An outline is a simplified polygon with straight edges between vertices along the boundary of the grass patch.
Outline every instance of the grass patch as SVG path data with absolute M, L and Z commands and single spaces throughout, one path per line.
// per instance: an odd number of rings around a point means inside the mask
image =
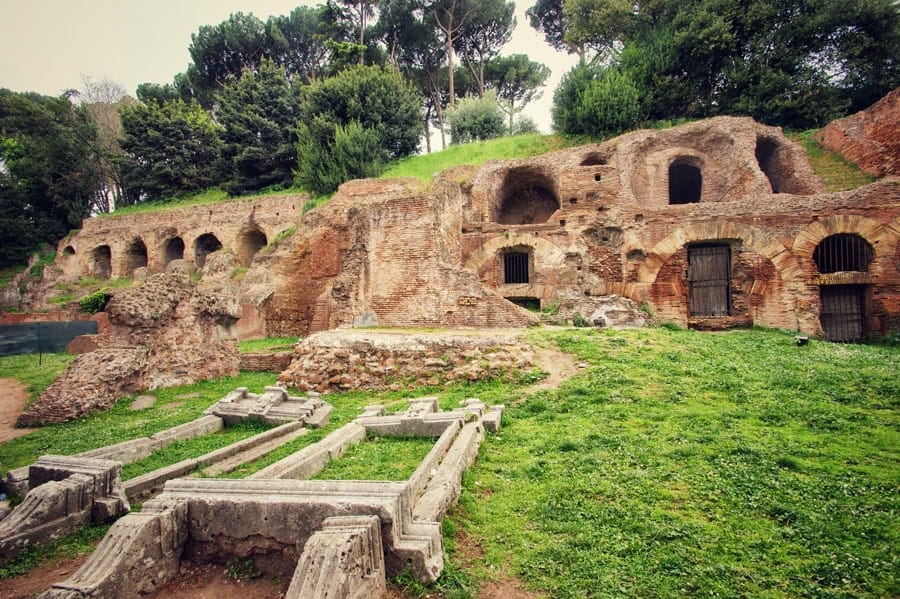
M 415 177 L 424 183 L 429 183 L 436 174 L 452 166 L 465 165 L 479 165 L 489 160 L 525 158 L 568 147 L 574 143 L 561 136 L 555 135 L 530 134 L 517 136 L 500 138 L 449 147 L 442 151 L 405 158 L 390 165 L 380 178 L 399 177 Z
M 229 197 L 226 192 L 218 188 L 211 188 L 183 198 L 177 198 L 144 202 L 119 208 L 112 212 L 98 215 L 99 219 L 113 216 L 162 211 L 187 207 L 193 207 L 235 200 L 240 200 L 252 197 L 271 197 L 300 194 L 306 194 L 304 190 L 297 188 L 291 188 L 278 190 L 254 192 L 245 196 Z
M 436 585 L 422 587 L 401 576 L 393 583 L 418 595 L 475 596 L 480 581 L 514 576 L 527 587 L 553 597 L 655 597 L 744 596 L 791 597 L 897 596 L 900 534 L 900 379 L 900 351 L 887 345 L 840 345 L 814 340 L 804 347 L 795 346 L 792 333 L 757 329 L 707 335 L 671 326 L 632 330 L 573 329 L 529 332 L 536 343 L 555 345 L 586 366 L 559 388 L 522 396 L 521 386 L 494 382 L 390 393 L 345 393 L 326 396 L 335 408 L 328 428 L 308 434 L 228 476 L 241 478 L 319 439 L 359 415 L 363 406 L 381 402 L 392 412 L 405 406 L 407 398 L 438 393 L 442 409 L 454 408 L 467 396 L 507 405 L 502 431 L 486 437 L 476 462 L 464 478 L 460 504 L 445 522 L 446 570 Z M 157 431 L 187 420 L 238 385 L 259 391 L 276 377 L 263 373 L 245 373 L 241 377 L 158 391 L 155 407 L 132 413 L 122 401 L 108 414 L 43 429 L 0 446 L 0 460 L 7 468 L 29 462 L 42 453 L 70 453 Z M 384 463 L 390 479 L 404 479 L 432 441 L 369 440 L 330 465 L 323 478 L 373 478 Z M 474 560 L 456 551 L 457 535 L 484 551 Z M 172 400 L 185 403 L 180 408 L 161 408 Z M 204 397 L 175 400 L 195 391 Z
M 0 567 L 0 580 L 22 575 L 38 567 L 48 565 L 63 559 L 72 559 L 91 552 L 107 532 L 110 525 L 88 525 L 63 538 L 38 548 L 32 547 L 27 548 L 11 561 Z
M 293 347 L 298 341 L 299 337 L 275 337 L 271 338 L 254 339 L 239 341 L 238 348 L 240 353 L 265 352 L 287 352 L 292 351 Z
M 793 134 L 789 136 L 805 148 L 811 164 L 816 173 L 822 180 L 829 192 L 835 192 L 853 189 L 866 185 L 877 179 L 865 173 L 857 166 L 837 153 L 824 149 L 813 137 L 817 130 L 810 130 Z
M 485 549 L 485 571 L 506 571 L 554 597 L 841 596 L 894 596 L 898 590 L 896 578 L 900 532 L 895 515 L 900 507 L 900 416 L 899 352 L 890 348 L 815 342 L 804 348 L 794 347 L 791 333 L 757 330 L 712 335 L 657 328 L 631 331 L 571 331 L 552 335 L 553 342 L 589 366 L 557 391 L 537 393 L 505 413 L 503 431 L 486 439 L 475 466 L 466 474 L 458 524 Z
M 245 372 L 237 377 L 228 377 L 181 386 L 150 391 L 157 399 L 152 407 L 132 412 L 129 407 L 134 397 L 126 397 L 115 404 L 109 411 L 92 415 L 76 421 L 44 426 L 26 435 L 0 445 L 0 463 L 5 471 L 32 463 L 40 456 L 46 454 L 69 455 L 139 437 L 144 437 L 199 417 L 205 409 L 237 387 L 245 386 L 256 392 L 261 392 L 265 386 L 275 384 L 276 375 L 269 373 Z
M 7 287 L 17 275 L 25 269 L 25 265 L 15 265 L 0 269 L 0 289 Z
M 0 357 L 0 378 L 13 378 L 24 384 L 29 395 L 29 403 L 39 396 L 68 366 L 75 356 L 64 353 L 52 353 L 48 354 L 26 354 Z M 0 463 L 3 463 L 2 457 Z
M 143 460 L 129 464 L 123 465 L 122 480 L 128 480 L 166 466 L 171 465 L 190 458 L 196 458 L 268 430 L 273 427 L 258 421 L 244 421 L 227 427 L 215 433 L 189 439 L 177 441 L 154 452 Z
M 417 438 L 387 437 L 372 435 L 362 442 L 350 447 L 343 456 L 330 461 L 313 479 L 318 480 L 368 480 L 403 481 L 409 478 L 434 445 L 435 438 Z

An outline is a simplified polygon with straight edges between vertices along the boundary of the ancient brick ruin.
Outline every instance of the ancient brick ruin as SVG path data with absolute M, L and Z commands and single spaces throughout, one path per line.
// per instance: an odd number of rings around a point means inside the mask
M 426 186 L 413 179 L 352 181 L 344 185 L 329 203 L 302 216 L 295 234 L 264 253 L 256 251 L 273 233 L 297 224 L 301 199 L 294 197 L 248 200 L 207 208 L 88 220 L 83 231 L 61 243 L 60 254 L 66 272 L 125 274 L 137 267 L 157 271 L 178 257 L 190 267 L 209 264 L 210 252 L 230 254 L 229 264 L 250 265 L 239 281 L 224 285 L 240 299 L 244 335 L 303 335 L 344 326 L 463 327 L 522 327 L 536 322 L 535 315 L 518 307 L 546 307 L 579 297 L 624 296 L 654 312 L 657 319 L 697 328 L 715 329 L 756 324 L 845 340 L 888 333 L 898 322 L 900 291 L 897 257 L 899 181 L 890 178 L 852 191 L 826 194 L 800 147 L 774 128 L 761 125 L 748 118 L 720 117 L 660 131 L 638 131 L 598 144 L 568 149 L 533 158 L 448 169 Z M 96 252 L 110 253 L 109 269 L 97 267 Z

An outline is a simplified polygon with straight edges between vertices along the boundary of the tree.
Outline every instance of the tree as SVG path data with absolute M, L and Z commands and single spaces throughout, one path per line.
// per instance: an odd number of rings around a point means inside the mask
M 488 91 L 483 98 L 474 97 L 462 98 L 455 108 L 450 111 L 448 117 L 450 125 L 452 144 L 465 144 L 473 141 L 490 139 L 502 136 L 505 132 L 504 117 L 498 105 L 496 94 Z
M 196 102 L 187 103 L 180 99 L 161 103 L 154 102 L 123 107 L 121 112 L 123 131 L 122 146 L 126 154 L 122 165 L 128 201 L 132 203 L 152 199 L 169 199 L 212 186 L 218 182 L 217 168 L 220 148 L 219 127 Z
M 353 156 L 342 155 L 341 143 L 345 149 L 351 140 L 358 140 L 370 149 L 370 160 L 381 162 L 412 154 L 416 151 L 422 128 L 420 117 L 420 101 L 414 89 L 394 70 L 373 66 L 356 66 L 308 87 L 305 92 L 301 110 L 302 119 L 298 131 L 298 181 L 312 191 L 323 193 L 334 191 L 343 171 L 351 171 L 348 164 L 339 161 Z M 378 143 L 373 145 L 371 141 L 373 134 Z M 339 128 L 344 128 L 339 141 Z
M 454 46 L 462 33 L 462 29 L 469 14 L 468 0 L 437 0 L 428 8 L 439 30 L 443 33 L 446 51 L 445 55 L 448 78 L 448 94 L 450 108 L 454 106 L 456 93 L 454 86 Z
M 485 96 L 485 69 L 487 62 L 499 55 L 501 47 L 509 41 L 516 23 L 514 15 L 515 6 L 513 2 L 506 2 L 502 0 L 469 0 L 468 13 L 454 47 L 460 54 L 464 63 L 470 72 L 476 84 L 479 97 Z
M 0 88 L 0 236 L 3 240 L 0 256 L 0 265 L 9 265 L 21 261 L 41 243 L 54 244 L 73 228 L 80 227 L 82 219 L 89 215 L 95 192 L 103 177 L 97 166 L 95 154 L 98 145 L 96 127 L 88 111 L 83 107 L 74 106 L 64 97 L 54 98 L 31 94 L 17 94 Z
M 364 49 L 359 54 L 358 62 L 360 65 L 364 64 L 364 50 L 366 46 L 366 32 L 368 19 L 374 17 L 375 13 L 374 8 L 375 0 L 337 0 L 345 9 L 349 13 L 350 18 L 358 32 L 357 44 L 360 49 Z
M 564 76 L 554 95 L 553 118 L 553 125 L 558 132 L 568 135 L 586 135 L 594 137 L 609 137 L 633 127 L 638 123 L 640 114 L 639 91 L 628 74 L 615 67 L 605 67 L 593 66 L 581 63 Z
M 496 90 L 500 107 L 508 116 L 509 128 L 512 132 L 515 116 L 523 110 L 525 105 L 541 96 L 543 86 L 550 75 L 550 69 L 543 64 L 531 61 L 526 54 L 515 54 L 510 56 L 496 58 L 488 63 L 486 77 L 489 87 Z
M 238 12 L 230 15 L 226 21 L 214 26 L 204 25 L 193 35 L 189 50 L 192 61 L 188 68 L 186 75 L 194 93 L 194 97 L 205 107 L 212 106 L 213 94 L 223 88 L 229 81 L 239 78 L 245 68 L 256 70 L 267 52 L 266 26 L 254 15 Z
M 644 112 L 652 119 L 686 116 L 699 118 L 721 114 L 747 114 L 764 122 L 799 128 L 817 127 L 844 113 L 863 108 L 900 83 L 900 6 L 891 0 L 813 0 L 800 4 L 786 0 L 750 0 L 740 3 L 730 0 L 688 0 L 677 3 L 647 0 L 638 4 L 629 26 L 619 28 L 624 31 L 621 63 L 642 90 Z M 606 33 L 597 30 L 598 40 Z
M 292 85 L 287 79 L 283 69 L 264 59 L 256 72 L 245 69 L 240 79 L 229 83 L 220 94 L 216 114 L 223 128 L 222 137 L 223 188 L 231 195 L 237 195 L 275 185 L 286 187 L 290 186 L 296 161 L 295 147 L 297 122 L 300 114 L 300 100 L 299 85 Z
M 304 84 L 313 83 L 326 75 L 330 52 L 326 41 L 330 39 L 331 29 L 326 19 L 325 7 L 321 6 L 314 7 L 298 6 L 287 16 L 271 16 L 265 25 L 268 38 L 269 56 L 275 63 L 284 68 L 286 76 L 291 80 L 298 78 Z
M 544 34 L 545 41 L 556 50 L 578 55 L 581 61 L 585 61 L 585 50 L 583 46 L 578 46 L 565 37 L 570 28 L 570 21 L 563 5 L 563 0 L 538 0 L 535 4 L 526 11 L 531 27 Z

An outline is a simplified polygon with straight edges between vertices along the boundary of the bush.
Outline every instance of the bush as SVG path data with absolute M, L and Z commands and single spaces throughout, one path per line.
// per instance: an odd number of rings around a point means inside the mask
M 640 101 L 638 89 L 628 74 L 613 67 L 597 68 L 581 64 L 565 75 L 554 95 L 553 126 L 558 132 L 568 135 L 587 135 L 593 137 L 609 137 L 623 132 L 636 126 L 640 118 Z
M 502 136 L 505 132 L 504 116 L 497 102 L 496 95 L 490 92 L 482 98 L 467 98 L 461 99 L 455 108 L 447 113 L 451 131 L 452 144 L 462 144 L 474 141 L 491 139 Z
M 523 116 L 519 116 L 516 120 L 510 133 L 513 135 L 534 134 L 539 132 L 537 125 L 531 117 Z
M 380 174 L 387 157 L 375 130 L 365 128 L 356 120 L 346 126 L 336 125 L 330 133 L 312 134 L 311 127 L 329 128 L 329 124 L 318 116 L 314 124 L 301 126 L 299 130 L 297 178 L 312 192 L 326 194 L 334 191 L 343 182 L 358 178 L 376 177 Z M 313 141 L 318 137 L 329 137 L 333 140 L 330 146 L 320 146 Z
M 84 312 L 94 314 L 103 310 L 111 297 L 107 292 L 106 289 L 102 289 L 83 297 L 78 300 L 79 307 Z

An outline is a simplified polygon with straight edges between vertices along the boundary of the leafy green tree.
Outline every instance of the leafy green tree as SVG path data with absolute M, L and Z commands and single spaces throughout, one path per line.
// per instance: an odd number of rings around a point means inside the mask
M 220 128 L 196 102 L 188 103 L 178 99 L 159 104 L 155 102 L 123 107 L 121 112 L 123 132 L 122 147 L 126 154 L 122 166 L 129 204 L 154 199 L 169 199 L 218 184 L 218 165 L 221 142 L 219 136 Z
M 527 55 L 521 54 L 495 58 L 487 64 L 486 76 L 488 88 L 496 90 L 500 107 L 508 116 L 509 128 L 512 132 L 515 116 L 522 111 L 527 104 L 541 96 L 543 86 L 550 75 L 550 69 L 544 65 L 530 60 Z
M 475 97 L 463 98 L 448 114 L 450 125 L 452 144 L 462 144 L 474 141 L 490 139 L 502 136 L 506 131 L 503 114 L 497 102 L 496 94 L 490 90 L 481 98 Z
M 230 195 L 237 195 L 275 185 L 285 187 L 290 186 L 296 161 L 296 128 L 300 112 L 300 97 L 299 86 L 288 82 L 283 69 L 264 59 L 256 72 L 245 69 L 240 79 L 230 82 L 219 95 L 216 117 L 223 128 L 221 153 L 223 169 L 223 187 Z
M 567 38 L 566 34 L 571 28 L 569 15 L 564 8 L 564 0 L 539 0 L 526 11 L 531 27 L 543 34 L 546 42 L 556 50 L 578 55 L 581 61 L 585 61 L 585 50 L 583 46 L 577 45 Z
M 510 39 L 516 23 L 514 15 L 515 3 L 502 0 L 469 0 L 467 14 L 454 48 L 460 55 L 475 82 L 477 94 L 481 97 L 485 92 L 485 69 L 488 62 L 498 56 L 501 49 Z
M 201 105 L 208 107 L 212 106 L 214 93 L 220 90 L 229 82 L 240 77 L 245 68 L 256 69 L 267 54 L 267 41 L 265 24 L 253 15 L 239 12 L 230 15 L 228 19 L 217 25 L 202 25 L 196 34 L 192 34 L 189 50 L 192 61 L 188 68 L 186 75 L 195 97 Z
M 374 133 L 379 151 L 371 150 L 373 162 L 395 159 L 415 152 L 422 129 L 420 117 L 420 101 L 414 89 L 394 70 L 373 66 L 356 66 L 308 87 L 305 91 L 301 111 L 301 124 L 298 129 L 298 157 L 297 180 L 310 190 L 320 193 L 334 191 L 344 169 L 351 170 L 346 164 L 331 163 L 331 170 L 325 174 L 322 169 L 329 166 L 327 158 L 343 159 L 336 145 L 339 127 L 344 127 L 343 139 L 356 139 L 369 145 L 369 136 Z M 361 134 L 360 129 L 371 132 Z
M 297 177 L 314 193 L 325 194 L 333 192 L 342 183 L 352 179 L 378 176 L 383 170 L 387 155 L 378 138 L 378 134 L 374 129 L 366 128 L 357 121 L 352 121 L 346 125 L 336 125 L 320 115 L 315 117 L 308 123 L 303 123 L 299 126 L 298 159 Z M 319 146 L 316 139 L 329 139 L 329 145 Z
M 317 81 L 326 75 L 330 56 L 327 40 L 331 39 L 331 28 L 326 17 L 326 8 L 322 6 L 313 7 L 298 6 L 287 16 L 271 16 L 265 25 L 268 38 L 269 54 L 270 58 L 283 68 L 289 79 L 298 79 L 305 84 Z
M 0 252 L 0 266 L 20 262 L 41 243 L 53 244 L 74 228 L 80 227 L 81 220 L 89 215 L 98 189 L 104 178 L 97 156 L 100 148 L 96 125 L 85 107 L 76 107 L 65 97 L 55 98 L 31 94 L 20 94 L 0 89 L 0 237 L 3 248 Z
M 558 132 L 568 135 L 587 135 L 593 137 L 608 137 L 622 132 L 633 127 L 640 121 L 640 110 L 639 91 L 627 73 L 613 67 L 604 68 L 581 63 L 564 76 L 554 95 L 553 118 L 554 127 Z

